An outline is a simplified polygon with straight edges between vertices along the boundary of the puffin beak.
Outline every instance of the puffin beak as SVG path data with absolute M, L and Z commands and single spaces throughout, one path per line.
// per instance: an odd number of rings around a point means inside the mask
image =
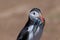
M 43 24 L 44 21 L 44 17 L 40 14 L 39 18 L 40 18 Z

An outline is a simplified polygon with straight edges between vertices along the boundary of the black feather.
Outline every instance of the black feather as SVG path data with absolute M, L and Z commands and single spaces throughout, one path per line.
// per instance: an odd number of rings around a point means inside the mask
M 37 8 L 34 8 L 29 12 L 36 11 L 39 13 L 40 12 L 41 14 L 41 10 Z
M 29 35 L 29 32 L 27 31 L 29 26 L 34 23 L 29 19 L 31 18 L 29 18 L 26 24 L 19 34 L 17 38 L 17 40 L 27 40 Z
M 24 29 L 26 30 L 22 30 L 19 34 L 17 38 L 17 40 L 27 40 L 29 33 L 27 30 L 27 28 Z

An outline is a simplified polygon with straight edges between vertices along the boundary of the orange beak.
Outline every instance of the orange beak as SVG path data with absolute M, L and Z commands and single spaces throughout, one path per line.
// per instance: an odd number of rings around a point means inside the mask
M 44 21 L 44 18 L 41 14 L 40 17 L 41 20 L 43 24 Z

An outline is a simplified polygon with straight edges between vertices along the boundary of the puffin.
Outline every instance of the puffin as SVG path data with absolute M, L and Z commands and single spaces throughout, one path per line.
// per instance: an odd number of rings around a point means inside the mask
M 19 33 L 16 40 L 40 40 L 41 36 L 42 35 L 45 24 L 45 20 L 43 16 L 42 15 L 41 10 L 38 8 L 34 8 L 32 9 L 31 9 L 28 16 L 28 20 L 25 25 L 24 27 Z

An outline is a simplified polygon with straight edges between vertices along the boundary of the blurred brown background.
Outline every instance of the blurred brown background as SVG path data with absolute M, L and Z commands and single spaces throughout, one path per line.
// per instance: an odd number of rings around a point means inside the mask
M 60 40 L 60 0 L 0 0 L 0 40 L 16 40 L 16 38 L 20 31 L 24 26 L 28 19 L 28 14 L 31 9 L 35 7 L 40 8 L 42 12 L 44 17 L 45 17 L 46 22 L 43 34 L 41 38 L 41 40 Z

